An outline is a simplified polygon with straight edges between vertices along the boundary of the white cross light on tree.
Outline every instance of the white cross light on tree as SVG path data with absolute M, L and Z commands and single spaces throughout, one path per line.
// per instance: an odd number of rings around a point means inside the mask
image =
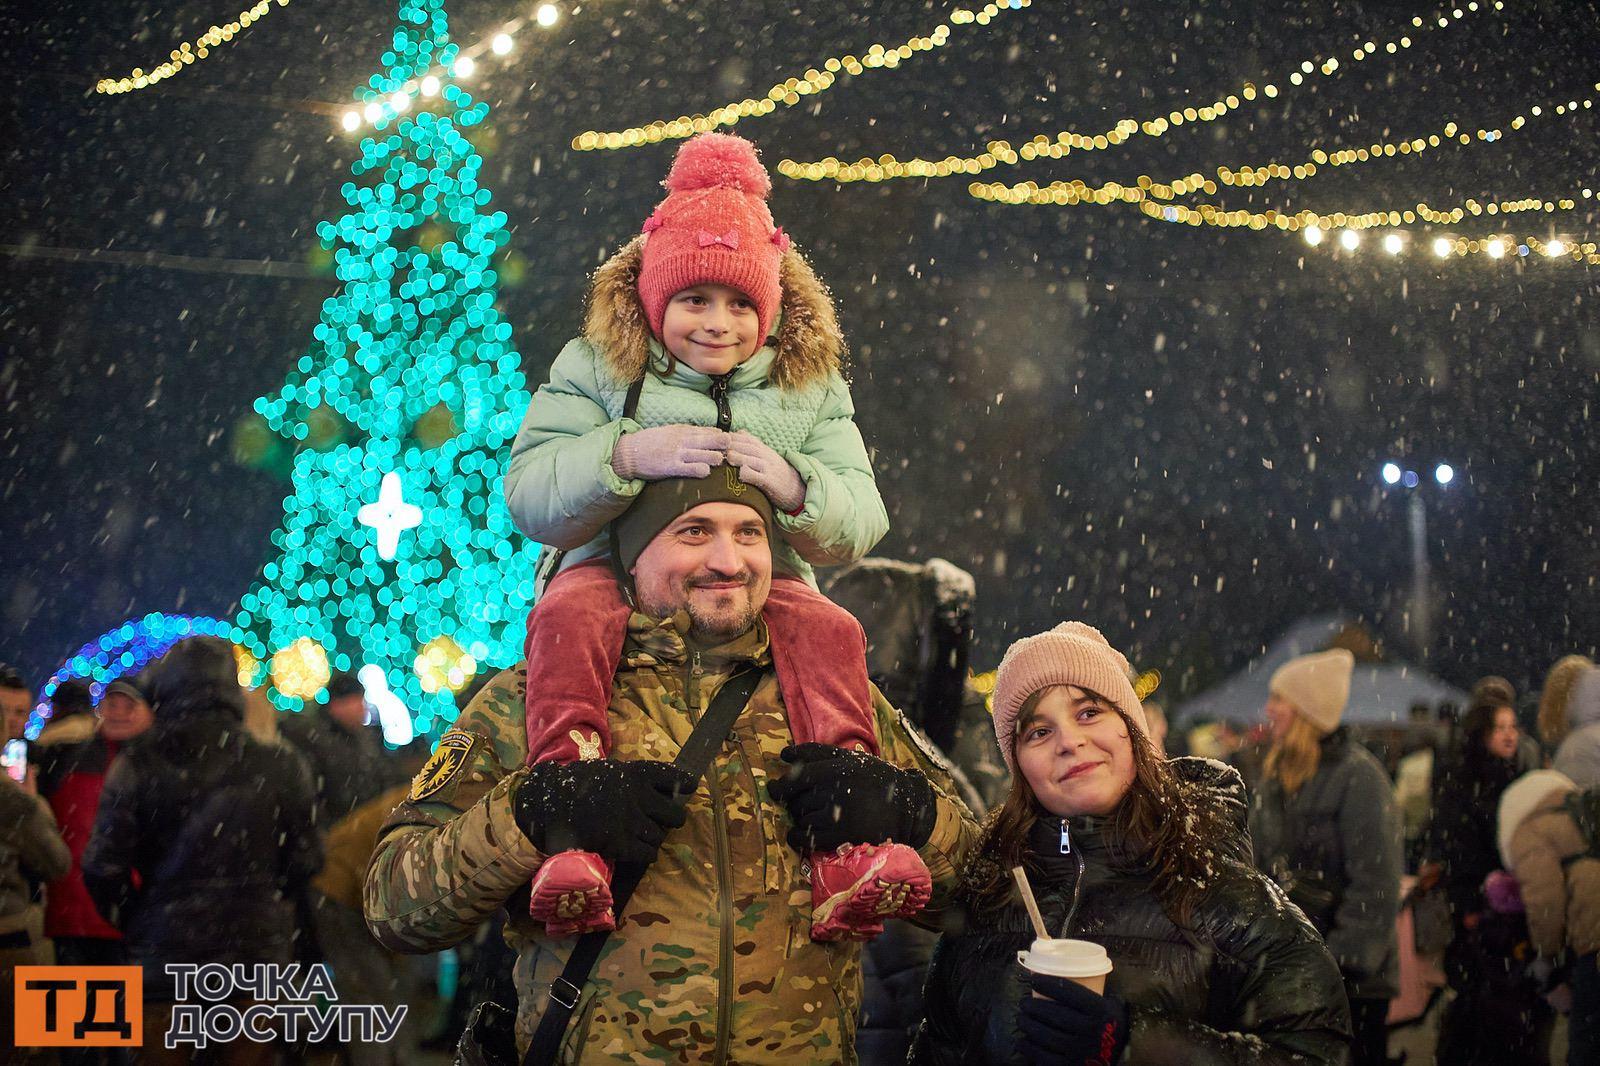
M 392 560 L 397 552 L 400 532 L 421 525 L 422 515 L 421 509 L 404 501 L 402 483 L 398 473 L 391 471 L 383 476 L 378 501 L 361 506 L 357 516 L 360 523 L 373 528 L 377 535 L 377 549 L 380 557 L 386 561 Z

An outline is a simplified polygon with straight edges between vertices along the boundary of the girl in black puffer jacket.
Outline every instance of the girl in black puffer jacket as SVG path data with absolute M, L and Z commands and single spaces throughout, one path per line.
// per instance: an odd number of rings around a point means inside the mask
M 969 867 L 933 960 L 926 991 L 926 1017 L 912 1052 L 912 1064 L 1137 1064 L 1345 1063 L 1349 1016 L 1338 970 L 1314 930 L 1273 884 L 1250 866 L 1242 786 L 1235 771 L 1202 759 L 1161 760 L 1145 737 L 1142 708 L 1127 679 L 1126 660 L 1087 625 L 1068 623 L 1015 645 L 1002 662 L 995 695 L 996 737 L 1015 774 L 1006 803 L 989 822 L 978 857 Z M 1027 974 L 1016 960 L 1035 935 L 1008 873 L 1018 863 L 1026 867 L 1050 935 L 1090 940 L 1105 947 L 1114 965 L 1102 996 L 1066 980 Z

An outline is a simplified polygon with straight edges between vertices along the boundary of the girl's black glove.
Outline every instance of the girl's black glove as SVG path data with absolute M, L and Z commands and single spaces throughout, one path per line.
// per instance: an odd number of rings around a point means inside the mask
M 1101 996 L 1066 978 L 1028 973 L 1030 989 L 1050 998 L 1043 999 L 1030 995 L 1023 999 L 1019 1010 L 1020 1051 L 1025 1060 L 1037 1066 L 1110 1066 L 1117 1061 L 1127 1043 L 1129 1024 L 1128 1008 L 1119 997 Z
M 536 848 L 547 854 L 574 849 L 591 851 L 615 862 L 650 863 L 668 831 L 679 828 L 686 822 L 686 798 L 698 785 L 692 775 L 670 763 L 600 759 L 561 764 L 548 762 L 535 764 L 514 791 L 513 815 L 518 825 Z
M 919 773 L 898 768 L 880 758 L 829 745 L 811 743 L 785 748 L 780 757 L 791 766 L 785 777 L 769 782 L 768 795 L 787 807 L 794 823 L 787 841 L 798 851 L 830 851 L 842 844 L 878 844 L 889 840 L 918 849 L 930 838 L 937 817 L 936 798 L 932 785 Z

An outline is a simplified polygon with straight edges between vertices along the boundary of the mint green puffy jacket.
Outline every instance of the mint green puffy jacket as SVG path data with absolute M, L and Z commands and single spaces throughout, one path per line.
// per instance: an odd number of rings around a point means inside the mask
M 548 381 L 534 395 L 515 442 L 504 487 L 510 513 L 521 531 L 548 547 L 563 550 L 562 568 L 607 552 L 606 525 L 626 509 L 645 482 L 620 478 L 610 465 L 613 448 L 621 433 L 668 424 L 717 425 L 717 407 L 710 395 L 710 378 L 677 361 L 669 373 L 664 349 L 651 340 L 652 370 L 646 374 L 634 418 L 622 417 L 628 383 L 617 379 L 588 339 L 569 341 L 553 364 Z M 799 389 L 779 389 L 768 382 L 776 352 L 767 345 L 734 371 L 728 393 L 733 431 L 749 431 L 785 458 L 804 479 L 807 498 L 799 515 L 777 514 L 781 537 L 774 543 L 774 566 L 816 585 L 812 566 L 849 563 L 866 555 L 888 530 L 888 519 L 854 415 L 849 387 L 835 370 L 818 383 Z M 540 587 L 552 576 L 549 562 L 541 566 Z

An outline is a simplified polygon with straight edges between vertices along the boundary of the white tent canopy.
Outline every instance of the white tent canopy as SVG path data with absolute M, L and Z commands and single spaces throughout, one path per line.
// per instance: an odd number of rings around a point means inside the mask
M 1335 638 L 1355 621 L 1339 613 L 1311 616 L 1294 624 L 1259 656 L 1230 678 L 1180 705 L 1172 716 L 1176 724 L 1200 718 L 1227 719 L 1246 722 L 1259 720 L 1268 695 L 1268 684 L 1273 673 L 1292 658 L 1328 648 Z M 1371 725 L 1408 723 L 1410 706 L 1421 702 L 1433 707 L 1446 700 L 1464 708 L 1469 696 L 1413 665 L 1399 661 L 1367 663 L 1356 662 L 1344 721 Z

